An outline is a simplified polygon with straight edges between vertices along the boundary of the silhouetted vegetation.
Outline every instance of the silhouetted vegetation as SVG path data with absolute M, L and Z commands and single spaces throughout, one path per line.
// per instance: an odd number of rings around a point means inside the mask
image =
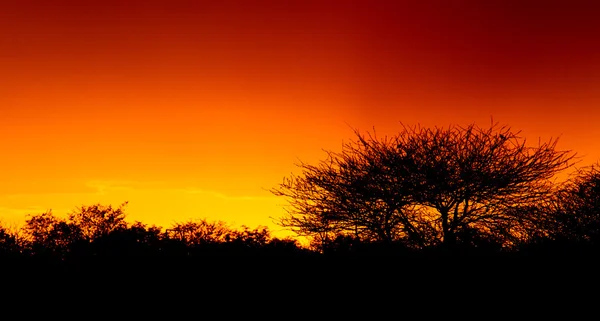
M 481 249 L 497 251 L 510 248 L 538 236 L 539 211 L 530 210 L 553 195 L 552 177 L 573 165 L 574 153 L 556 150 L 556 139 L 531 147 L 526 145 L 526 141 L 508 127 L 492 124 L 489 129 L 475 126 L 438 128 L 404 127 L 396 136 L 379 138 L 374 134 L 365 135 L 356 131 L 357 140 L 344 145 L 341 153 L 328 152 L 328 158 L 316 165 L 299 163 L 302 173 L 285 179 L 281 185 L 271 191 L 276 195 L 286 197 L 289 202 L 288 214 L 279 220 L 280 224 L 310 238 L 324 250 L 342 239 L 350 238 L 357 241 L 400 244 L 411 249 L 423 249 L 441 247 L 448 249 Z
M 128 222 L 125 209 L 127 203 L 114 207 L 99 204 L 79 207 L 64 217 L 58 217 L 50 211 L 27 216 L 24 227 L 14 230 L 0 225 L 0 256 L 5 259 L 81 264 L 87 262 L 169 262 L 180 261 L 211 262 L 226 257 L 368 257 L 380 256 L 409 259 L 439 257 L 487 256 L 492 257 L 596 254 L 600 249 L 600 171 L 598 165 L 579 168 L 565 181 L 557 181 L 557 175 L 574 166 L 575 153 L 555 149 L 557 141 L 540 142 L 532 146 L 509 127 L 492 124 L 488 129 L 476 126 L 439 128 L 403 127 L 396 136 L 379 138 L 375 133 L 363 134 L 356 130 L 356 140 L 345 144 L 341 152 L 327 152 L 328 158 L 315 165 L 300 162 L 301 173 L 287 178 L 271 192 L 288 200 L 288 212 L 276 222 L 310 241 L 304 246 L 292 238 L 277 238 L 265 227 L 232 228 L 225 222 L 202 219 L 176 223 L 167 228 L 137 222 Z

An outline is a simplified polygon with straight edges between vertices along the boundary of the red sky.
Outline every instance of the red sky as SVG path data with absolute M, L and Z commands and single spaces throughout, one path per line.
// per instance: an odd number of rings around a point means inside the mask
M 177 0 L 79 1 L 4 0 L 0 5 L 0 113 L 0 216 L 6 223 L 21 220 L 28 213 L 36 214 L 51 209 L 58 214 L 95 203 L 117 205 L 128 200 L 129 219 L 165 226 L 197 217 L 225 221 L 235 225 L 266 225 L 277 231 L 270 218 L 282 215 L 285 202 L 266 191 L 294 171 L 297 160 L 315 162 L 324 157 L 323 149 L 340 150 L 342 141 L 352 139 L 352 128 L 392 134 L 401 123 L 443 126 L 475 122 L 487 125 L 491 117 L 520 131 L 533 141 L 561 136 L 558 148 L 576 150 L 586 164 L 600 160 L 600 107 L 600 9 L 590 1 L 376 1 L 287 0 L 283 1 L 181 1 Z

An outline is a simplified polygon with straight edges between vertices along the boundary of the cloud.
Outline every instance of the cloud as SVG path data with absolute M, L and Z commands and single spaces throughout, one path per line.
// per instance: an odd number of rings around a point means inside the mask
M 170 194 L 175 193 L 206 196 L 209 197 L 219 198 L 225 200 L 243 201 L 260 200 L 273 199 L 269 196 L 245 195 L 230 195 L 214 190 L 191 187 L 182 188 L 169 186 L 168 182 L 158 181 L 143 182 L 133 181 L 126 181 L 108 180 L 104 181 L 98 180 L 89 181 L 84 185 L 95 190 L 97 194 L 105 195 L 110 192 L 119 191 L 143 191 L 147 192 L 152 191 L 159 191 Z
M 271 199 L 271 197 L 253 196 L 231 196 L 221 193 L 213 191 L 200 189 L 185 189 L 180 191 L 189 194 L 203 195 L 215 197 L 220 198 L 226 200 L 238 200 L 242 201 L 255 200 L 260 200 Z

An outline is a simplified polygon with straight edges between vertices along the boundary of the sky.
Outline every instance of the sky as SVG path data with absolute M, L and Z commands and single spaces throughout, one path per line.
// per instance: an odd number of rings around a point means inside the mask
M 83 205 L 101 204 L 117 206 L 127 201 L 128 220 L 168 227 L 175 223 L 196 219 L 221 220 L 235 226 L 267 226 L 277 235 L 288 235 L 272 221 L 284 215 L 286 202 L 268 191 L 297 170 L 297 161 L 313 163 L 325 158 L 324 150 L 340 151 L 342 143 L 353 138 L 353 129 L 391 134 L 400 129 L 400 122 L 411 125 L 442 126 L 477 123 L 487 127 L 492 119 L 520 131 L 531 142 L 559 137 L 558 149 L 576 151 L 586 165 L 600 160 L 600 6 L 591 1 L 511 0 L 401 1 L 254 0 L 240 1 L 127 0 L 80 1 L 3 0 L 0 4 L 0 220 L 7 224 L 20 224 L 28 214 L 38 214 L 50 210 L 61 216 Z

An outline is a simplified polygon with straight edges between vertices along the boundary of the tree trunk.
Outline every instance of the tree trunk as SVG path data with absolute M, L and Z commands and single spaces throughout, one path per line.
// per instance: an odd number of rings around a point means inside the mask
M 443 242 L 444 247 L 450 247 L 455 244 L 456 240 L 456 238 L 453 232 L 449 223 L 449 209 L 445 208 L 440 210 L 442 222 Z

